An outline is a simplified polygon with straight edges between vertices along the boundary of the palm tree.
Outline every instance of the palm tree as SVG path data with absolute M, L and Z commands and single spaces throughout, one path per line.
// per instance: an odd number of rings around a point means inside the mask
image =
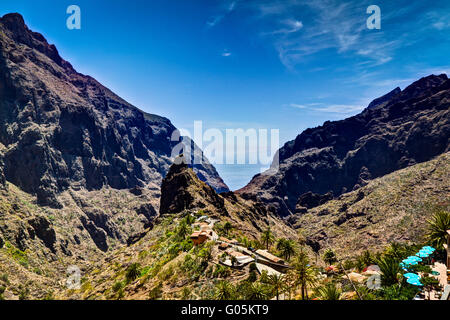
M 316 295 L 322 300 L 341 300 L 342 296 L 342 290 L 333 282 L 329 282 L 324 285 L 319 287 L 316 291 Z
M 316 284 L 317 278 L 315 270 L 309 265 L 309 260 L 305 252 L 302 249 L 299 254 L 296 258 L 293 265 L 297 278 L 296 284 L 300 285 L 301 289 L 302 300 L 308 299 L 308 294 L 307 290 L 308 286 L 312 286 Z
M 233 225 L 229 222 L 227 220 L 223 226 L 223 228 L 227 236 L 229 236 L 230 231 L 233 229 Z
M 289 270 L 284 277 L 285 283 L 285 288 L 287 291 L 289 295 L 289 298 L 288 298 L 290 301 L 291 297 L 292 290 L 293 288 L 295 293 L 295 289 L 297 278 L 295 270 Z
M 432 218 L 428 222 L 428 232 L 427 237 L 432 244 L 438 249 L 440 250 L 443 248 L 443 244 L 446 243 L 447 235 L 447 230 L 450 230 L 450 211 L 439 210 L 434 213 Z
M 248 300 L 265 300 L 267 299 L 267 295 L 266 291 L 264 287 L 261 283 L 257 282 L 253 282 L 249 287 Z
M 287 261 L 289 261 L 291 256 L 295 253 L 295 245 L 294 241 L 288 239 L 280 238 L 282 239 L 278 239 L 277 246 L 276 245 L 278 252 L 279 250 L 283 258 Z
M 275 239 L 270 227 L 270 226 L 265 230 L 264 230 L 261 236 L 261 241 L 263 245 L 265 245 L 267 250 L 269 250 L 270 245 L 273 244 L 274 240 Z
M 329 249 L 326 249 L 323 255 L 323 259 L 326 263 L 330 265 L 337 261 L 336 255 L 332 249 L 328 248 Z
M 401 268 L 398 260 L 392 257 L 388 256 L 384 256 L 380 258 L 379 258 L 377 262 L 377 264 L 380 268 L 382 275 L 381 279 L 384 286 L 390 286 L 398 283 L 399 282 L 399 278 L 401 275 Z
M 276 299 L 279 300 L 279 294 L 285 287 L 284 276 L 281 274 L 273 274 L 268 277 L 268 284 L 271 285 L 272 289 L 276 296 Z
M 186 222 L 182 221 L 178 227 L 177 234 L 179 238 L 183 240 L 189 232 L 189 228 L 190 229 Z
M 215 297 L 218 300 L 229 300 L 233 299 L 234 295 L 235 288 L 234 287 L 231 283 L 225 280 L 221 280 L 216 286 L 216 290 Z

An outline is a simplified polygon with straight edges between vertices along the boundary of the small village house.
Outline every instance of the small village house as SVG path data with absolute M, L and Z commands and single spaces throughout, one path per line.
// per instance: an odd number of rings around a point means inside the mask
M 256 254 L 263 258 L 263 259 L 267 260 L 272 263 L 277 264 L 283 264 L 285 263 L 283 259 L 280 258 L 275 256 L 267 251 L 268 250 L 262 250 L 260 249 L 256 251 Z
M 205 242 L 208 238 L 208 236 L 206 232 L 204 231 L 196 231 L 191 234 L 191 239 L 196 246 L 201 244 Z

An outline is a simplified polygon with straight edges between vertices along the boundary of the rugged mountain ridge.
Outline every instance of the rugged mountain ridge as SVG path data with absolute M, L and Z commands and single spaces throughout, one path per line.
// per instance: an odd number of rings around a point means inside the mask
M 9 181 L 29 193 L 36 194 L 40 204 L 61 207 L 56 195 L 69 188 L 78 189 L 98 190 L 105 186 L 120 189 L 131 189 L 137 187 L 148 187 L 157 191 L 172 162 L 171 155 L 173 147 L 179 142 L 170 140 L 176 129 L 168 119 L 143 112 L 122 99 L 91 77 L 76 72 L 70 63 L 61 58 L 55 46 L 49 44 L 41 34 L 29 30 L 20 14 L 8 14 L 0 19 L 0 165 L 0 180 Z M 193 167 L 197 174 L 219 192 L 229 190 L 210 163 L 205 158 L 203 164 Z
M 341 257 L 352 256 L 365 250 L 379 250 L 390 243 L 418 243 L 426 241 L 427 222 L 436 210 L 450 210 L 450 152 L 446 152 L 429 161 L 417 164 L 394 172 L 379 178 L 371 180 L 368 184 L 354 191 L 343 194 L 336 198 L 309 209 L 305 209 L 288 218 L 295 228 L 301 229 L 308 245 L 317 252 L 331 246 Z
M 331 192 L 336 196 L 364 185 L 370 180 L 409 166 L 432 159 L 450 149 L 450 81 L 445 74 L 425 77 L 415 82 L 403 90 L 396 89 L 387 95 L 376 100 L 360 114 L 340 121 L 326 122 L 320 127 L 305 130 L 296 139 L 285 144 L 279 151 L 279 167 L 272 166 L 271 170 L 263 174 L 256 175 L 247 186 L 237 192 L 245 198 L 263 201 L 281 215 L 286 216 L 294 213 L 300 196 L 309 191 L 321 195 Z
M 232 192 L 225 192 L 218 195 L 214 189 L 199 179 L 192 169 L 187 166 L 184 161 L 181 160 L 171 166 L 169 172 L 163 180 L 161 188 L 160 211 L 160 216 L 168 216 L 185 212 L 191 212 L 201 210 L 211 216 L 220 220 L 227 219 L 236 225 L 248 235 L 253 235 L 256 239 L 258 232 L 262 231 L 264 227 L 270 226 L 282 234 L 283 233 L 287 236 L 294 236 L 295 232 L 278 217 L 268 210 L 264 204 L 256 201 L 246 200 Z

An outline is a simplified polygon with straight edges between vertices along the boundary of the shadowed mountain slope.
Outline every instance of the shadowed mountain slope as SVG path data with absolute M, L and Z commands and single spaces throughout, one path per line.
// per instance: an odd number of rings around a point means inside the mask
M 279 151 L 279 168 L 272 166 L 271 170 L 263 174 L 256 175 L 248 185 L 237 192 L 245 198 L 257 199 L 267 204 L 282 216 L 294 213 L 300 196 L 308 192 L 312 192 L 321 195 L 331 192 L 336 196 L 364 185 L 370 180 L 418 163 L 423 162 L 450 150 L 450 81 L 445 74 L 437 76 L 433 75 L 420 79 L 401 91 L 397 89 L 387 95 L 376 100 L 366 109 L 358 115 L 340 121 L 326 122 L 320 127 L 305 130 L 296 139 L 285 144 Z
M 98 190 L 105 186 L 121 189 L 147 186 L 158 189 L 170 166 L 172 149 L 178 142 L 170 140 L 176 129 L 168 119 L 156 115 L 148 114 L 131 105 L 92 78 L 76 72 L 70 63 L 61 58 L 55 46 L 49 44 L 41 34 L 29 30 L 20 14 L 8 14 L 0 19 L 0 160 L 1 166 L 0 175 L 23 190 L 36 195 L 40 204 L 60 206 L 55 195 L 68 188 Z M 195 165 L 195 172 L 219 192 L 229 190 L 207 159 L 200 165 Z

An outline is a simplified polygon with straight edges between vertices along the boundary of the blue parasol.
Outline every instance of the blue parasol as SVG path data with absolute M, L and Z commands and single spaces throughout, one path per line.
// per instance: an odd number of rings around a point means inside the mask
M 406 259 L 408 260 L 415 261 L 422 261 L 422 259 L 416 256 L 410 256 Z
M 429 256 L 431 253 L 420 251 L 415 255 L 422 258 L 426 258 L 429 257 Z
M 404 277 L 409 279 L 410 278 L 415 278 L 419 279 L 420 277 L 420 276 L 414 273 L 406 273 L 403 275 Z
M 418 278 L 408 278 L 407 281 L 407 283 L 417 286 L 422 286 L 422 285 Z

